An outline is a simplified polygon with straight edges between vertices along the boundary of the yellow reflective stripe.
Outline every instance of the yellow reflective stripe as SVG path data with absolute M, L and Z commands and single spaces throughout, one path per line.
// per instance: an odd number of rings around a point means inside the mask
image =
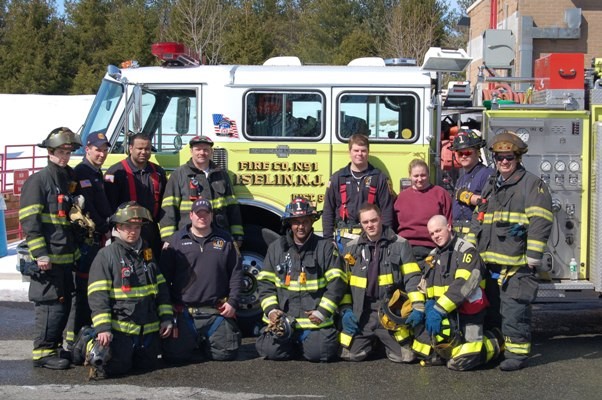
M 265 310 L 271 306 L 276 305 L 278 304 L 276 295 L 272 295 L 265 298 L 261 301 L 261 306 L 263 310 Z
M 489 337 L 485 336 L 483 338 L 483 344 L 486 350 L 486 362 L 490 361 L 491 360 L 498 355 L 498 350 L 497 352 L 496 347 L 492 341 L 497 339 L 490 339 Z
M 347 276 L 345 272 L 342 270 L 338 268 L 332 268 L 328 270 L 327 270 L 324 275 L 325 279 L 329 282 L 333 280 L 334 279 L 339 278 L 345 281 L 347 280 Z
M 111 314 L 109 313 L 101 313 L 92 317 L 92 323 L 94 327 L 97 327 L 102 325 L 111 323 Z
M 91 282 L 88 287 L 88 296 L 97 291 L 110 291 L 110 290 L 112 286 L 112 282 L 109 280 L 98 280 L 100 281 Z
M 340 303 L 340 305 L 352 304 L 352 298 L 351 294 L 348 293 L 344 295 Z
M 19 220 L 21 220 L 32 215 L 39 214 L 41 214 L 43 210 L 44 206 L 40 204 L 34 204 L 29 206 L 21 208 L 19 211 Z
M 333 325 L 333 323 L 332 319 L 328 319 L 317 325 L 313 323 L 307 318 L 297 318 L 295 321 L 295 328 L 300 329 L 319 329 L 328 327 Z
M 342 346 L 347 347 L 349 347 L 353 338 L 353 336 L 347 334 L 342 332 L 340 332 L 339 335 L 339 342 Z
M 142 327 L 144 334 L 147 334 L 159 331 L 160 325 L 158 321 L 146 324 L 142 326 L 131 322 L 115 320 L 112 320 L 111 323 L 112 328 L 123 333 L 132 335 L 136 335 L 140 334 Z
M 320 278 L 316 280 L 307 280 L 305 284 L 301 284 L 295 280 L 291 280 L 290 284 L 287 286 L 279 280 L 275 281 L 276 287 L 286 290 L 299 292 L 308 291 L 315 291 L 319 289 L 325 288 L 328 284 L 324 278 Z
M 335 303 L 331 300 L 325 297 L 322 297 L 320 302 L 319 307 L 321 307 L 333 313 L 335 312 L 337 308 L 337 304 Z
M 38 237 L 38 238 L 27 240 L 27 242 L 30 253 L 35 250 L 46 247 L 46 243 L 44 237 Z
M 223 197 L 219 197 L 221 198 L 213 199 L 212 198 L 211 203 L 214 210 L 220 209 L 225 207 L 227 206 L 227 202 L 225 198 Z
M 530 206 L 532 207 L 527 207 L 525 210 L 525 214 L 526 214 L 528 218 L 539 217 L 540 217 L 547 220 L 551 222 L 553 222 L 553 214 L 551 211 L 541 207 L 537 206 Z
M 476 245 L 476 237 L 475 233 L 471 232 L 469 232 L 464 238 L 465 240 L 474 245 Z
M 276 283 L 277 277 L 275 273 L 274 272 L 262 270 L 258 274 L 256 279 L 259 280 L 268 281 L 274 283 Z
M 439 297 L 436 304 L 446 311 L 448 313 L 449 313 L 456 309 L 456 305 L 445 295 L 441 295 L 443 296 Z
M 411 333 L 408 327 L 404 325 L 400 327 L 396 330 L 395 330 L 393 335 L 396 341 L 400 343 L 404 341 L 410 337 Z
M 55 349 L 34 349 L 32 353 L 32 356 L 33 360 L 38 360 L 45 357 L 51 356 L 57 354 L 57 350 Z
M 491 263 L 503 265 L 514 266 L 518 266 L 527 264 L 526 255 L 522 254 L 517 256 L 510 256 L 490 251 L 486 251 L 481 254 L 482 259 L 487 263 Z
M 176 230 L 176 226 L 165 226 L 160 228 L 160 234 L 162 239 L 169 237 L 174 234 Z
M 231 225 L 230 227 L 230 231 L 233 236 L 243 236 L 244 234 L 244 230 L 242 225 Z
M 78 258 L 80 258 L 73 253 L 68 253 L 66 254 L 57 255 L 55 254 L 48 254 L 48 256 L 50 260 L 53 264 L 68 264 L 72 263 Z
M 158 308 L 158 312 L 160 316 L 169 315 L 173 315 L 173 309 L 171 305 L 169 304 L 160 304 Z
M 131 287 L 129 291 L 123 291 L 121 287 L 117 288 L 112 288 L 109 296 L 113 299 L 141 298 L 158 294 L 158 288 L 156 284 L 147 285 L 136 287 Z
M 166 283 L 166 281 L 164 277 L 161 273 L 158 273 L 156 277 L 157 281 L 157 285 Z
M 75 335 L 73 331 L 67 331 L 65 336 L 65 340 L 68 342 L 72 342 L 74 341 Z
M 230 195 L 232 196 L 227 196 L 225 197 L 227 205 L 238 205 L 238 201 L 236 197 L 237 196 Z
M 350 278 L 349 284 L 352 286 L 362 288 L 366 288 L 367 286 L 367 278 L 366 278 L 353 275 Z
M 181 200 L 181 198 L 180 197 L 172 196 L 166 196 L 168 197 L 164 197 L 162 203 L 162 207 L 169 207 L 173 206 L 177 207 Z
M 524 355 L 528 355 L 530 352 L 531 347 L 531 343 L 530 342 L 526 343 L 520 343 L 512 342 L 511 338 L 507 336 L 505 338 L 505 350 L 515 354 Z
M 65 217 L 59 217 L 58 215 L 52 214 L 48 214 L 44 213 L 42 214 L 41 215 L 41 219 L 42 223 L 45 223 L 55 225 L 68 226 L 72 223 Z
M 189 212 L 191 211 L 193 202 L 189 200 L 182 200 L 179 208 L 181 213 Z
M 424 357 L 428 356 L 430 354 L 431 350 L 431 346 L 428 344 L 422 343 L 417 340 L 414 340 L 412 344 L 412 350 L 418 354 Z
M 404 263 L 401 268 L 403 275 L 408 275 L 412 273 L 421 273 L 421 271 L 418 263 L 414 262 L 409 262 L 411 263 Z
M 483 346 L 483 342 L 470 342 L 464 343 L 458 346 L 455 346 L 452 350 L 452 358 L 460 357 L 469 355 L 474 354 L 479 354 Z
M 428 287 L 427 289 L 427 293 L 426 293 L 428 298 L 438 298 L 444 295 L 447 290 L 450 287 L 447 285 L 443 286 L 436 286 Z
M 456 279 L 460 278 L 466 280 L 468 280 L 471 274 L 471 272 L 465 269 L 457 269 L 454 278 Z
M 463 226 L 457 227 L 459 226 L 454 226 L 454 228 L 453 228 L 455 232 L 465 234 L 469 232 L 470 230 L 471 229 L 467 226 Z
M 527 243 L 527 249 L 533 251 L 537 252 L 542 253 L 545 251 L 546 243 L 538 240 L 528 238 Z
M 393 275 L 390 273 L 388 274 L 379 275 L 378 279 L 379 283 L 379 286 L 385 286 L 394 284 Z
M 417 302 L 424 302 L 425 300 L 425 294 L 418 291 L 412 291 L 414 292 L 409 292 L 407 293 L 409 300 L 411 300 L 412 303 Z
M 493 213 L 486 213 L 484 223 L 489 224 L 499 222 L 508 222 L 514 224 L 522 224 L 526 226 L 529 224 L 529 221 L 526 214 L 521 212 L 515 212 L 498 210 Z

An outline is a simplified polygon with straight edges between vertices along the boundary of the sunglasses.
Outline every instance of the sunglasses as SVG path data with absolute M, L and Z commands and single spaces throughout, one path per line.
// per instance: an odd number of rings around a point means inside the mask
M 505 160 L 510 162 L 516 159 L 516 156 L 514 155 L 495 155 L 494 157 L 497 162 L 502 162 Z
M 456 155 L 457 153 L 458 157 L 461 157 L 463 156 L 468 157 L 475 153 L 474 152 L 473 150 L 465 150 L 463 151 L 456 151 Z

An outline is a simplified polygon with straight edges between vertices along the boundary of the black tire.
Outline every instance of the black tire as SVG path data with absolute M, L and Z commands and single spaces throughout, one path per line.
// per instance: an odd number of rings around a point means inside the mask
M 269 229 L 256 225 L 245 225 L 245 235 L 241 253 L 243 260 L 244 281 L 239 308 L 237 311 L 237 321 L 244 336 L 258 336 L 261 323 L 262 312 L 258 296 L 256 276 L 263 266 L 263 261 L 268 247 L 271 242 L 278 239 L 279 235 L 275 232 Z

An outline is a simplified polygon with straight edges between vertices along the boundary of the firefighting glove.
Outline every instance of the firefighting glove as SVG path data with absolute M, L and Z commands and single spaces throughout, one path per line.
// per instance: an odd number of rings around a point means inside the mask
M 352 336 L 360 333 L 358 321 L 352 310 L 348 308 L 343 312 L 341 321 L 342 325 L 342 332 Z
M 423 322 L 425 317 L 425 313 L 422 311 L 414 309 L 410 314 L 406 320 L 406 324 L 409 325 L 413 328 L 414 328 Z
M 443 314 L 436 309 L 434 300 L 428 300 L 425 306 L 425 314 L 426 324 L 425 322 L 426 329 L 429 335 L 436 335 L 440 333 L 442 329 L 442 324 Z
M 461 189 L 457 191 L 456 195 L 456 199 L 461 203 L 471 206 L 471 199 L 474 194 L 474 193 L 466 189 Z
M 526 228 L 523 224 L 517 223 L 512 226 L 509 231 L 510 236 L 522 238 L 526 235 Z

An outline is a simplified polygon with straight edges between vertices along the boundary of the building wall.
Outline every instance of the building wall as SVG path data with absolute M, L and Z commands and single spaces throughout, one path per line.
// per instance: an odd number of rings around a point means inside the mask
M 577 39 L 533 39 L 533 61 L 552 52 L 559 53 L 579 52 L 585 54 L 585 67 L 589 67 L 593 57 L 602 57 L 602 26 L 602 0 L 497 0 L 497 29 L 511 29 L 516 40 L 515 47 L 515 68 L 508 72 L 513 76 L 519 76 L 521 33 L 521 16 L 530 16 L 533 20 L 533 26 L 539 28 L 566 28 L 565 17 L 565 10 L 569 8 L 582 8 L 581 31 L 581 37 Z M 479 0 L 474 2 L 468 10 L 470 21 L 468 51 L 473 60 L 467 72 L 468 78 L 474 86 L 477 79 L 478 68 L 483 62 L 483 32 L 489 28 L 490 18 L 490 12 L 492 0 Z M 505 75 L 503 71 L 498 71 L 501 75 Z M 523 51 L 527 50 L 522 46 Z

